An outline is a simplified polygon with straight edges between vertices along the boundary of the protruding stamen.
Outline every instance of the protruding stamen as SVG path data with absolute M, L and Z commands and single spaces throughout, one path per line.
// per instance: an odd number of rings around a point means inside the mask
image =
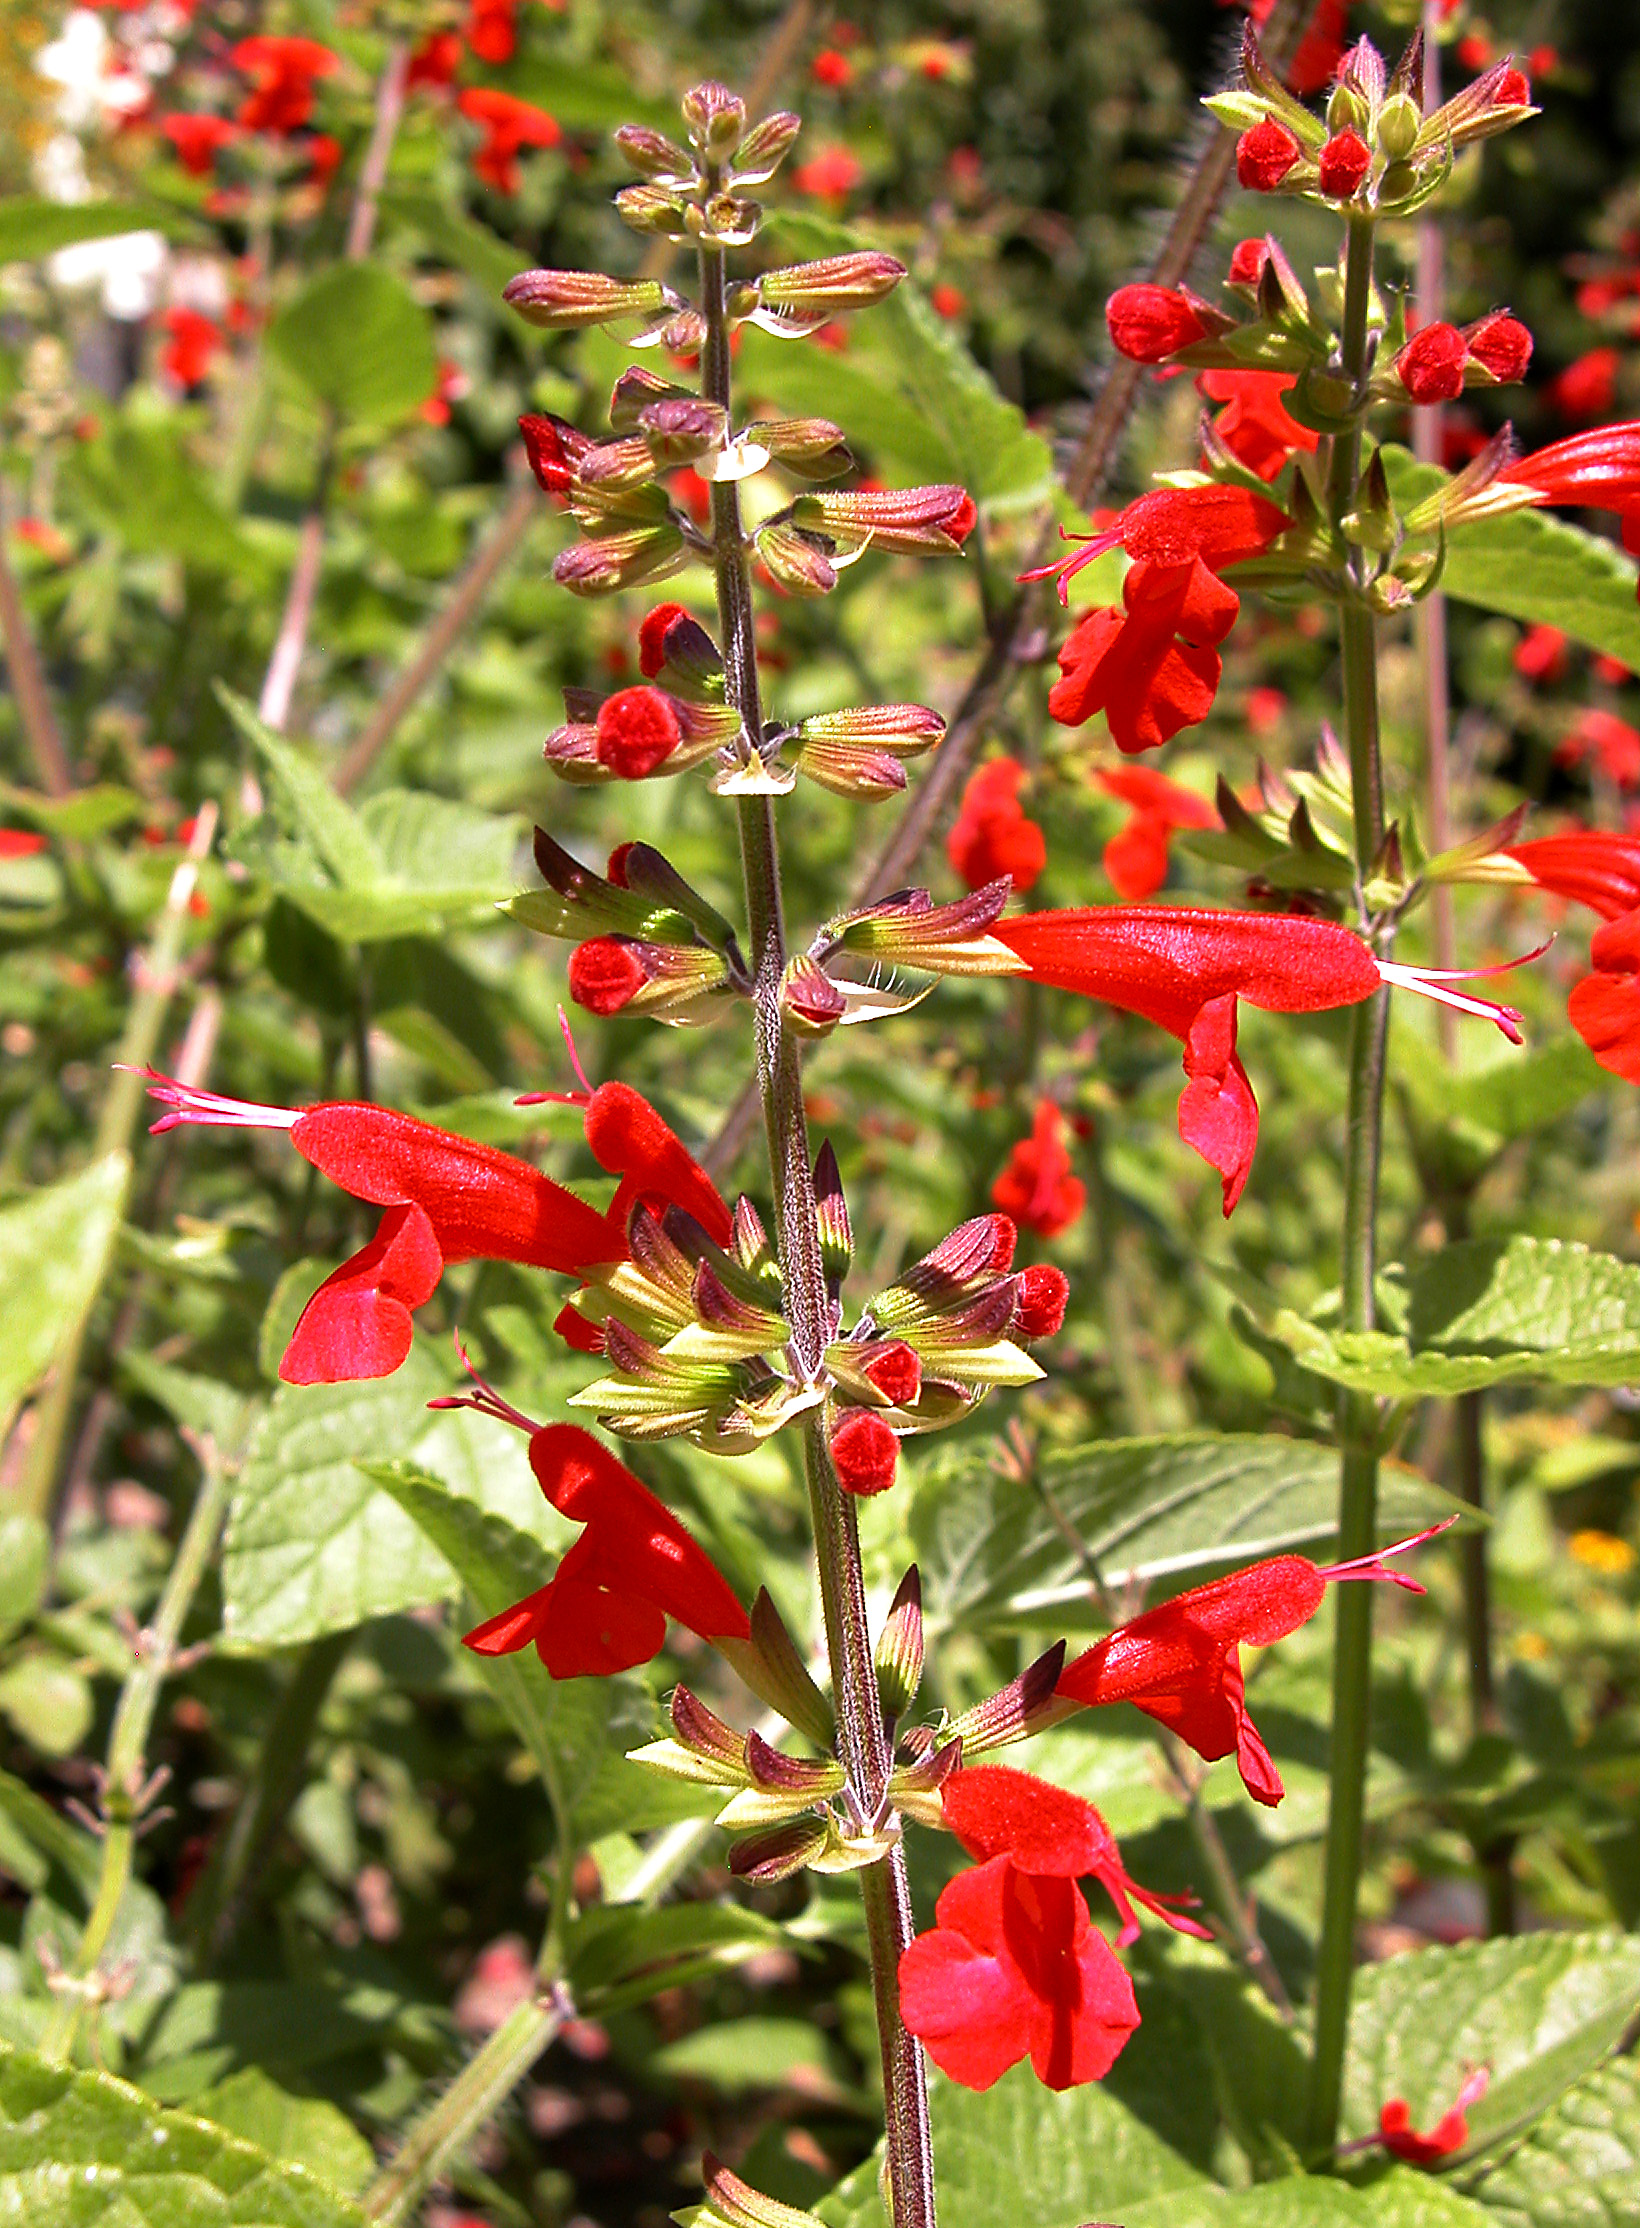
M 1532 951 L 1517 958 L 1481 968 L 1451 970 L 1413 967 L 1374 958 L 1381 980 L 1453 1008 L 1492 1021 L 1512 1043 L 1522 1043 L 1520 1010 L 1450 989 L 1452 983 L 1480 979 L 1507 972 L 1540 958 L 1553 941 L 1552 937 Z
M 114 1063 L 120 1071 L 141 1075 L 148 1081 L 148 1094 L 171 1110 L 150 1126 L 150 1134 L 161 1134 L 185 1124 L 291 1130 L 302 1117 L 301 1111 L 232 1099 L 177 1080 L 149 1068 Z
M 1061 526 L 1060 539 L 1083 544 L 1071 556 L 1024 572 L 1016 577 L 1023 583 L 1051 577 L 1056 578 L 1058 598 L 1063 606 L 1068 603 L 1068 582 L 1076 573 L 1120 543 L 1122 537 L 1119 527 L 1091 536 L 1074 535 Z
M 458 1333 L 453 1334 L 458 1354 L 476 1389 L 469 1392 L 435 1397 L 427 1402 L 428 1409 L 441 1410 L 464 1408 L 487 1415 L 520 1429 L 533 1438 L 544 1427 L 519 1411 L 494 1390 L 475 1368 Z
M 548 1103 L 584 1107 L 591 1099 L 593 1091 L 579 1058 L 569 1021 L 562 1004 L 557 1007 L 558 1020 L 573 1071 L 580 1085 L 580 1090 L 574 1093 L 546 1092 L 528 1093 L 515 1098 L 514 1104 L 521 1107 Z
M 1368 1555 L 1319 1569 L 1318 1576 L 1327 1581 L 1363 1580 L 1388 1582 L 1410 1592 L 1423 1595 L 1428 1589 L 1403 1573 L 1384 1567 L 1384 1558 L 1409 1551 L 1446 1531 L 1460 1520 L 1455 1514 L 1415 1534 L 1393 1543 Z

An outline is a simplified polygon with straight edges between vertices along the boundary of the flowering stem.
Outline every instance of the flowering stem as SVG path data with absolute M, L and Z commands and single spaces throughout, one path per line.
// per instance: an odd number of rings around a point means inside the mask
M 778 1244 L 794 1361 L 805 1376 L 818 1376 L 829 1339 L 829 1316 L 798 1052 L 781 1003 L 786 954 L 774 801 L 765 794 L 738 798 L 739 831 L 750 943 L 756 1058 L 773 1181 Z M 878 1696 L 855 1511 L 837 1482 L 819 1413 L 810 1412 L 802 1432 L 818 1574 L 838 1728 L 839 1757 L 862 1821 L 878 1824 L 891 1764 Z M 883 2064 L 889 2177 L 894 2228 L 935 2228 L 931 2138 L 921 2051 L 899 2017 L 898 1962 L 913 1933 L 903 1854 L 897 1845 L 883 1861 L 860 1872 Z M 728 699 L 740 713 L 749 748 L 761 746 L 763 727 L 756 660 L 752 593 L 736 482 L 720 481 L 712 486 L 713 556 Z M 722 250 L 703 243 L 700 253 L 701 306 L 706 322 L 702 386 L 704 398 L 730 410 L 731 375 Z
M 1330 2156 L 1335 2149 L 1353 1972 L 1369 1725 L 1373 1588 L 1343 1588 L 1336 1601 L 1330 1796 L 1315 2006 L 1309 2133 L 1312 2154 Z M 1389 1006 L 1383 989 L 1352 1011 L 1345 1153 L 1342 1257 L 1343 1321 L 1349 1331 L 1373 1328 L 1377 1203 Z M 1364 890 L 1384 839 L 1374 616 L 1368 606 L 1347 592 L 1340 608 L 1343 706 L 1351 770 L 1358 883 Z M 1341 1477 L 1337 1553 L 1346 1560 L 1370 1553 L 1375 1542 L 1378 1457 L 1376 1407 L 1368 1396 L 1344 1391 L 1338 1401 Z M 1348 229 L 1341 348 L 1343 372 L 1359 382 L 1366 368 L 1373 257 L 1372 219 L 1353 218 Z M 1335 524 L 1353 506 L 1360 467 L 1360 421 L 1334 441 L 1328 487 Z

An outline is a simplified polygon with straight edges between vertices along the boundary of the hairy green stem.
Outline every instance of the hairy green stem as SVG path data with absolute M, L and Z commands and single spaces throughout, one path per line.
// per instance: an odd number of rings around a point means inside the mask
M 806 1377 L 818 1376 L 831 1330 L 797 1048 L 781 1002 L 786 956 L 773 798 L 754 795 L 739 798 L 739 833 L 747 909 L 757 1068 L 773 1179 L 778 1240 L 793 1360 Z M 891 1759 L 878 1696 L 854 1506 L 838 1485 L 820 1416 L 811 1412 L 803 1432 L 804 1460 L 814 1528 L 816 1559 L 838 1727 L 838 1748 L 851 1794 L 864 1822 L 880 1823 Z M 894 2228 L 935 2228 L 932 2150 L 922 2053 L 900 2017 L 897 1970 L 913 1930 L 902 1852 L 896 1847 L 884 1861 L 860 1873 L 883 2065 L 889 2178 Z M 728 699 L 741 714 L 746 747 L 757 750 L 763 737 L 750 576 L 736 483 L 727 480 L 712 487 L 713 556 Z M 703 245 L 699 259 L 702 310 L 706 319 L 702 392 L 727 411 L 732 407 L 729 338 L 722 250 Z
M 134 1855 L 144 1812 L 154 1790 L 147 1782 L 146 1750 L 163 1683 L 174 1667 L 177 1642 L 213 1552 L 231 1494 L 236 1465 L 208 1441 L 201 1444 L 202 1480 L 151 1623 L 138 1637 L 112 1722 L 102 1795 L 105 1826 L 99 1882 L 76 1956 L 40 2048 L 43 2056 L 61 2062 L 70 2056 L 83 2014 L 95 1998 L 98 1968 L 132 1877 Z
M 1369 1732 L 1373 1588 L 1360 1584 L 1337 1589 L 1332 1702 L 1330 1794 L 1315 2002 L 1309 2126 L 1311 2155 L 1330 2156 L 1336 2145 L 1354 1963 Z M 1355 1333 L 1373 1328 L 1377 1206 L 1389 1009 L 1388 992 L 1384 988 L 1352 1011 L 1344 1171 L 1344 1216 L 1341 1271 L 1344 1327 Z M 1343 708 L 1350 763 L 1358 886 L 1364 891 L 1378 857 L 1384 833 L 1374 614 L 1347 590 L 1340 608 Z M 1337 1404 L 1341 1468 L 1338 1538 L 1341 1559 L 1368 1554 L 1375 1544 L 1379 1429 L 1373 1400 L 1345 1391 Z M 1373 220 L 1360 216 L 1349 221 L 1340 358 L 1345 375 L 1359 382 L 1367 367 L 1373 256 Z M 1334 438 L 1328 496 L 1335 529 L 1354 504 L 1361 459 L 1361 417 L 1351 432 Z

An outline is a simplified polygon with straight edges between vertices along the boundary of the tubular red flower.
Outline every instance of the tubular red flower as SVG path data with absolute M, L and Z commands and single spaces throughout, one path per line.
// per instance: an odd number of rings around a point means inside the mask
M 232 66 L 252 79 L 252 86 L 236 118 L 242 129 L 283 135 L 303 128 L 313 115 L 315 81 L 333 74 L 340 66 L 340 56 L 321 44 L 305 37 L 253 36 L 236 43 L 227 57 Z
M 160 119 L 160 130 L 170 142 L 182 167 L 192 176 L 201 177 L 209 175 L 222 148 L 238 137 L 240 127 L 228 119 L 212 115 L 177 113 Z
M 1239 1647 L 1269 1645 L 1305 1624 L 1320 1606 L 1328 1581 L 1379 1580 L 1422 1592 L 1415 1582 L 1388 1568 L 1383 1560 L 1434 1535 L 1427 1531 L 1348 1564 L 1319 1568 L 1306 1557 L 1285 1554 L 1191 1590 L 1118 1628 L 1064 1668 L 1055 1692 L 1090 1707 L 1127 1700 L 1166 1726 L 1209 1762 L 1234 1752 L 1243 1782 L 1254 1799 L 1273 1808 L 1285 1794 L 1280 1776 L 1246 1710 Z
M 1380 2114 L 1379 2141 L 1394 2156 L 1412 2165 L 1430 2165 L 1461 2150 L 1469 2139 L 1467 2108 L 1485 2094 L 1490 2080 L 1488 2069 L 1480 2068 L 1467 2075 L 1453 2105 L 1427 2134 L 1412 2129 L 1410 2108 L 1404 2099 L 1392 2098 L 1385 2103 Z
M 558 497 L 566 495 L 574 484 L 580 460 L 597 444 L 565 421 L 549 413 L 534 413 L 521 416 L 517 422 L 532 472 L 545 492 Z
M 1568 1000 L 1568 1016 L 1598 1063 L 1607 1071 L 1640 1085 L 1640 911 L 1630 911 L 1610 920 L 1595 933 L 1589 949 L 1593 972 L 1574 985 Z
M 1563 677 L 1567 666 L 1567 638 L 1563 631 L 1543 622 L 1529 627 L 1515 650 L 1512 662 L 1515 672 L 1528 681 L 1554 683 Z
M 1416 404 L 1432 404 L 1455 399 L 1463 392 L 1465 359 L 1468 353 L 1463 334 L 1450 323 L 1438 322 L 1424 326 L 1395 357 L 1394 369 L 1409 399 Z
M 1132 558 L 1174 567 L 1196 558 L 1212 573 L 1261 555 L 1293 522 L 1274 504 L 1237 486 L 1212 483 L 1184 488 L 1158 488 L 1134 500 L 1092 536 L 1064 536 L 1082 544 L 1070 557 L 1019 575 L 1025 581 L 1056 576 L 1062 604 L 1067 600 L 1068 583 L 1083 567 L 1118 545 Z
M 1227 276 L 1228 284 L 1257 288 L 1269 257 L 1269 244 L 1264 237 L 1240 240 L 1232 251 Z
M 557 1424 L 531 1430 L 529 1460 L 544 1495 L 561 1514 L 586 1527 L 546 1586 L 465 1634 L 463 1644 L 483 1655 L 512 1654 L 532 1643 L 553 1678 L 609 1675 L 650 1660 L 662 1649 L 668 1617 L 705 1640 L 749 1638 L 749 1619 L 721 1573 L 680 1522 L 587 1431 Z M 528 1421 L 492 1398 L 464 1402 L 528 1429 Z
M 1463 329 L 1469 360 L 1480 364 L 1497 383 L 1513 383 L 1523 379 L 1531 361 L 1534 343 L 1530 330 L 1519 320 L 1504 311 L 1495 311 Z
M 1182 1040 L 1188 1081 L 1179 1106 L 1179 1132 L 1223 1177 L 1225 1214 L 1232 1212 L 1247 1179 L 1257 1138 L 1258 1104 L 1236 1051 L 1237 998 L 1275 1012 L 1314 1012 L 1359 1002 L 1388 981 L 1490 1019 L 1518 1041 L 1517 1013 L 1450 988 L 1441 973 L 1378 962 L 1351 932 L 1324 920 L 1296 916 L 1145 906 L 1064 910 L 1001 920 L 990 932 L 1025 961 L 1032 979 L 1142 1015 Z
M 935 1929 L 916 1938 L 901 1956 L 898 1972 L 901 2013 L 945 2075 L 970 2089 L 986 2090 L 1014 2063 L 1029 2054 L 1038 2079 L 1059 2090 L 1103 2077 L 1140 2021 L 1131 1983 L 1107 1941 L 1094 1928 L 1074 1880 L 1024 1874 L 1004 1855 L 957 1876 L 938 1897 Z
M 1555 762 L 1564 767 L 1576 767 L 1592 761 L 1602 778 L 1622 790 L 1640 786 L 1640 731 L 1603 706 L 1585 706 L 1579 713 L 1573 726 L 1555 747 Z
M 1061 1270 L 1051 1264 L 1035 1264 L 1020 1272 L 1016 1285 L 1016 1310 L 1012 1329 L 1023 1341 L 1032 1342 L 1056 1335 L 1062 1327 L 1070 1293 L 1069 1281 Z
M 871 1497 L 889 1488 L 894 1482 L 898 1458 L 898 1439 L 888 1425 L 872 1410 L 861 1408 L 845 1409 L 832 1428 L 829 1445 L 833 1465 L 843 1491 L 862 1497 Z
M 1132 819 L 1104 847 L 1102 864 L 1119 897 L 1132 903 L 1149 896 L 1166 880 L 1170 834 L 1178 828 L 1216 828 L 1221 824 L 1216 810 L 1204 798 L 1145 766 L 1095 770 L 1094 778 L 1103 789 L 1134 807 Z
M 1313 453 L 1319 445 L 1319 434 L 1299 424 L 1285 409 L 1281 397 L 1296 386 L 1295 374 L 1237 369 L 1216 369 L 1203 372 L 1195 383 L 1206 398 L 1226 404 L 1213 421 L 1213 433 L 1228 451 L 1262 479 L 1274 480 L 1295 451 Z
M 1031 1136 L 1014 1143 L 1007 1166 L 991 1185 L 991 1201 L 1017 1224 L 1045 1238 L 1053 1238 L 1076 1221 L 1087 1199 L 1084 1184 L 1071 1173 L 1071 1160 L 1064 1141 L 1065 1119 L 1060 1109 L 1050 1100 L 1041 1100 L 1035 1109 Z
M 1025 778 L 1024 768 L 1009 756 L 989 761 L 968 779 L 958 816 L 947 837 L 947 856 L 954 870 L 971 891 L 1007 877 L 1017 892 L 1032 888 L 1046 864 L 1046 843 L 1041 827 L 1026 815 L 1016 796 Z
M 1113 345 L 1121 355 L 1143 364 L 1157 364 L 1206 337 L 1211 327 L 1202 312 L 1206 306 L 1187 290 L 1139 282 L 1121 287 L 1106 302 L 1106 320 Z
M 1616 348 L 1606 344 L 1591 349 L 1563 368 L 1548 384 L 1546 396 L 1559 416 L 1573 422 L 1605 418 L 1615 403 L 1621 359 Z
M 639 668 L 646 678 L 653 680 L 661 671 L 666 662 L 665 637 L 677 621 L 689 619 L 690 615 L 682 605 L 673 602 L 660 605 L 649 612 L 639 628 Z
M 462 47 L 459 34 L 453 31 L 433 31 L 426 35 L 411 53 L 406 81 L 407 91 L 424 86 L 442 88 L 453 82 L 461 63 Z
M 1353 198 L 1371 168 L 1372 154 L 1366 142 L 1353 130 L 1345 129 L 1328 140 L 1318 156 L 1318 181 L 1321 192 L 1331 198 L 1346 200 Z
M 1183 729 L 1206 718 L 1212 707 L 1223 666 L 1214 646 L 1228 634 L 1239 612 L 1239 597 L 1196 558 L 1180 564 L 1135 563 L 1123 583 L 1124 610 L 1094 610 L 1078 623 L 1057 654 L 1062 676 L 1049 693 L 1048 712 L 1059 723 L 1076 727 L 1103 710 L 1114 742 L 1127 754 L 1158 747 Z
M 1120 1939 L 1124 1945 L 1138 1938 L 1140 1929 L 1134 1905 L 1140 1903 L 1177 1930 L 1210 1940 L 1209 1930 L 1177 1912 L 1177 1899 L 1162 1897 L 1140 1888 L 1125 1871 L 1116 1842 L 1099 1813 L 1084 1799 L 1024 1772 L 997 1765 L 957 1770 L 942 1784 L 941 1800 L 944 1819 L 970 1856 L 982 1863 L 1006 1855 L 1018 1870 L 1039 1878 L 1096 1878 L 1108 1890 L 1122 1924 Z
M 1540 887 L 1559 897 L 1588 906 L 1608 922 L 1640 907 L 1640 835 L 1581 830 L 1509 846 L 1505 855 L 1522 865 Z
M 511 59 L 516 47 L 516 0 L 471 0 L 463 35 L 471 51 L 482 61 L 493 66 L 503 65 Z
M 672 754 L 681 739 L 682 730 L 671 698 L 661 689 L 642 685 L 622 690 L 600 705 L 596 718 L 596 754 L 599 762 L 622 779 L 639 780 L 656 772 Z
M 1640 422 L 1626 421 L 1571 436 L 1504 467 L 1497 477 L 1501 483 L 1531 488 L 1542 503 L 1610 510 L 1619 515 L 1623 545 L 1632 552 L 1640 552 Z
M 631 940 L 615 936 L 603 936 L 586 940 L 571 953 L 568 969 L 568 985 L 572 1001 L 593 1014 L 604 1018 L 623 1009 L 650 979 Z
M 1236 150 L 1237 177 L 1241 185 L 1249 190 L 1270 191 L 1276 188 L 1300 159 L 1302 151 L 1299 141 L 1281 125 L 1267 117 L 1239 137 Z
M 473 172 L 502 195 L 516 194 L 521 177 L 517 157 L 523 148 L 550 148 L 559 144 L 563 133 L 552 115 L 512 95 L 490 87 L 468 87 L 456 96 L 459 113 L 481 126 L 487 136 L 472 158 Z
M 161 357 L 162 369 L 180 388 L 191 389 L 203 383 L 215 355 L 225 346 L 223 332 L 212 319 L 186 307 L 174 307 L 164 312 L 163 323 L 169 338 Z

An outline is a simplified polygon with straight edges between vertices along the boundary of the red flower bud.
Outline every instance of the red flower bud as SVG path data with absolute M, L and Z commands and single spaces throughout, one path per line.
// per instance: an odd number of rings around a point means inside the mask
M 648 977 L 630 942 L 615 936 L 602 936 L 581 943 L 570 956 L 568 976 L 571 999 L 586 1010 L 602 1017 L 619 1012 L 643 987 Z
M 1396 357 L 1394 368 L 1410 400 L 1418 404 L 1432 404 L 1454 399 L 1462 393 L 1464 364 L 1468 351 L 1464 336 L 1456 327 L 1441 321 L 1422 328 Z
M 1496 311 L 1464 329 L 1469 358 L 1478 363 L 1499 383 L 1514 383 L 1524 378 L 1533 353 L 1533 336 L 1523 323 L 1504 311 Z
M 639 668 L 646 678 L 653 679 L 660 673 L 665 662 L 664 637 L 675 621 L 689 616 L 684 607 L 674 602 L 658 606 L 647 615 L 639 630 Z
M 1016 1312 L 1013 1329 L 1021 1339 L 1032 1341 L 1056 1335 L 1062 1327 L 1070 1292 L 1069 1281 L 1062 1270 L 1048 1263 L 1026 1268 L 1018 1277 Z
M 907 1406 L 917 1401 L 921 1383 L 921 1361 L 914 1349 L 902 1341 L 891 1345 L 865 1368 L 865 1376 L 884 1397 L 896 1406 Z
M 846 1409 L 833 1427 L 830 1440 L 831 1457 L 840 1484 L 845 1491 L 862 1496 L 872 1496 L 888 1488 L 894 1481 L 898 1456 L 898 1439 L 885 1422 L 870 1409 Z
M 1186 290 L 1144 283 L 1121 286 L 1106 304 L 1107 324 L 1114 347 L 1124 356 L 1141 363 L 1156 364 L 1207 336 L 1208 327 L 1195 300 Z
M 1301 157 L 1300 143 L 1292 134 L 1271 118 L 1266 118 L 1241 136 L 1236 149 L 1237 177 L 1243 188 L 1260 191 L 1273 191 Z
M 1268 241 L 1263 238 L 1249 238 L 1238 242 L 1232 252 L 1228 272 L 1228 284 L 1257 288 L 1269 257 Z
M 1371 151 L 1363 139 L 1352 130 L 1347 129 L 1331 137 L 1321 151 L 1318 160 L 1320 191 L 1332 198 L 1344 200 L 1353 198 L 1371 167 Z
M 580 461 L 595 445 L 592 440 L 555 416 L 543 413 L 523 415 L 518 422 L 531 470 L 545 492 L 563 496 L 573 484 Z
M 1528 79 L 1518 68 L 1505 68 L 1499 77 L 1493 91 L 1492 106 L 1528 106 L 1531 101 L 1531 89 Z
M 670 698 L 661 690 L 647 686 L 633 686 L 608 699 L 598 710 L 596 724 L 598 761 L 622 779 L 637 780 L 653 774 L 669 758 L 681 739 L 680 723 Z

